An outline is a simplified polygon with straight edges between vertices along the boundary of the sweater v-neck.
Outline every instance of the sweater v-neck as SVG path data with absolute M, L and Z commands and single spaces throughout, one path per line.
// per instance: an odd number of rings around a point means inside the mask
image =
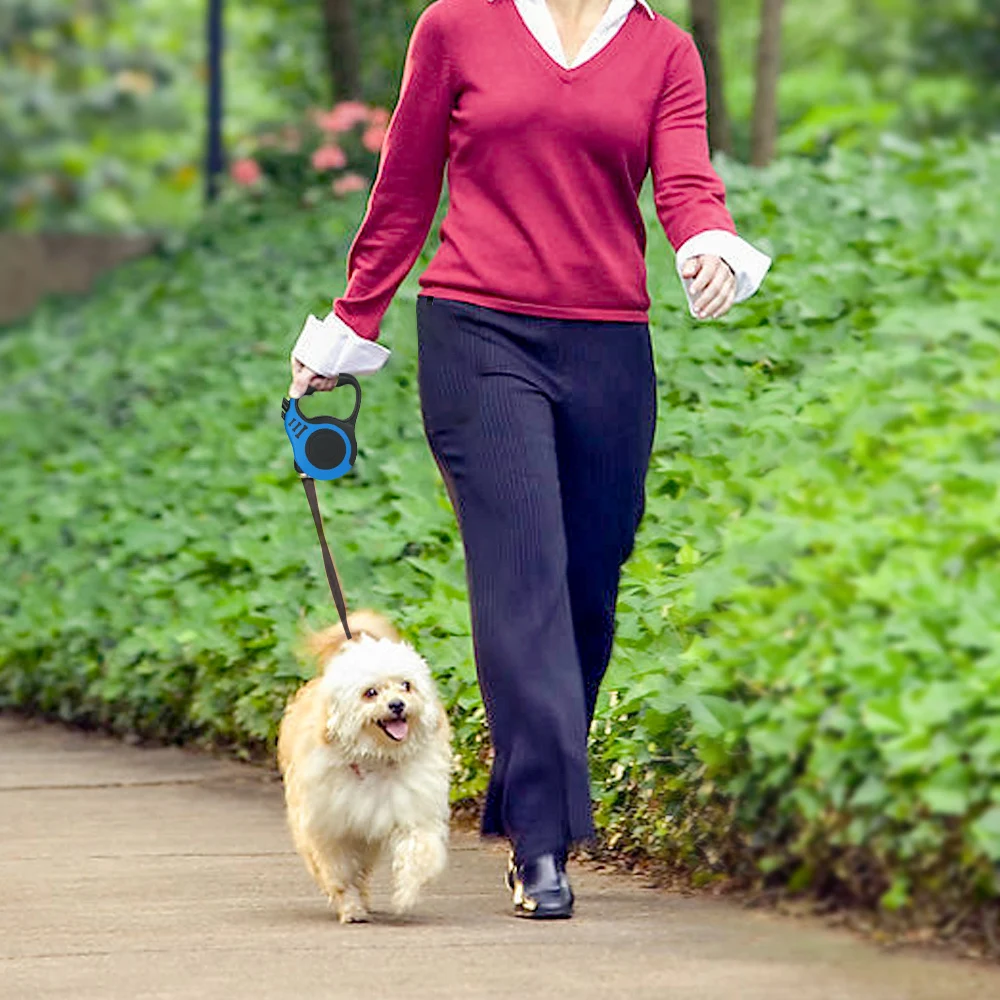
M 513 31 L 521 40 L 521 44 L 529 49 L 533 57 L 563 82 L 568 84 L 576 82 L 596 71 L 615 54 L 614 50 L 618 44 L 628 45 L 636 19 L 636 10 L 641 5 L 635 4 L 630 11 L 627 19 L 612 39 L 595 54 L 578 66 L 567 68 L 558 63 L 545 49 L 525 23 L 512 0 L 501 0 L 500 6 L 508 10 L 508 16 L 517 23 L 511 26 Z

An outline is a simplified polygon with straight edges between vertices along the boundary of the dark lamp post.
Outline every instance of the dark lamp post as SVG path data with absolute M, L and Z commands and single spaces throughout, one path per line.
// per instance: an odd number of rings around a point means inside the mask
M 223 0 L 208 0 L 207 19 L 207 122 L 205 176 L 206 182 L 206 202 L 213 202 L 218 192 L 218 180 L 225 170 L 225 157 L 222 135 L 222 107 L 223 93 L 222 60 L 224 44 L 223 39 Z

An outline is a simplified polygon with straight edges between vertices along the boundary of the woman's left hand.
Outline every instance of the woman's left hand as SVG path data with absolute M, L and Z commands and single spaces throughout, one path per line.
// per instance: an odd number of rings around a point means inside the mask
M 293 357 L 291 361 L 292 375 L 292 381 L 288 391 L 289 398 L 293 399 L 303 397 L 309 388 L 319 391 L 330 391 L 336 387 L 338 382 L 338 376 L 326 377 L 314 372 Z
M 682 269 L 682 278 L 693 279 L 689 289 L 695 314 L 701 319 L 721 317 L 726 314 L 734 303 L 737 285 L 735 274 L 726 262 L 716 255 L 699 255 L 686 261 Z

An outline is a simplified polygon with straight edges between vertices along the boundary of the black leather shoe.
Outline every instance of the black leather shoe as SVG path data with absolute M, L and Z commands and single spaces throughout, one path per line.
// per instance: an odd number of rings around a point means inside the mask
M 511 850 L 508 855 L 505 876 L 505 884 L 508 889 L 513 892 L 515 884 L 515 875 L 516 871 L 515 856 L 514 852 Z M 565 877 L 568 885 L 568 877 L 566 877 L 566 869 L 568 852 L 562 851 L 555 855 L 555 859 L 557 870 Z M 570 887 L 570 896 L 573 897 L 572 889 Z
M 508 864 L 507 884 L 512 889 L 515 914 L 521 917 L 536 919 L 558 919 L 569 918 L 572 914 L 574 898 L 565 869 L 554 854 L 547 854 L 521 865 L 514 865 L 512 857 Z

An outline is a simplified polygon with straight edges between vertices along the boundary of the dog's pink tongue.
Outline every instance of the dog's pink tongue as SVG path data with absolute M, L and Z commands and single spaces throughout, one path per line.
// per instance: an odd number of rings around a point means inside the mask
M 394 719 L 384 723 L 384 727 L 391 737 L 396 740 L 401 741 L 405 739 L 408 733 L 408 724 L 405 720 L 399 719 Z

